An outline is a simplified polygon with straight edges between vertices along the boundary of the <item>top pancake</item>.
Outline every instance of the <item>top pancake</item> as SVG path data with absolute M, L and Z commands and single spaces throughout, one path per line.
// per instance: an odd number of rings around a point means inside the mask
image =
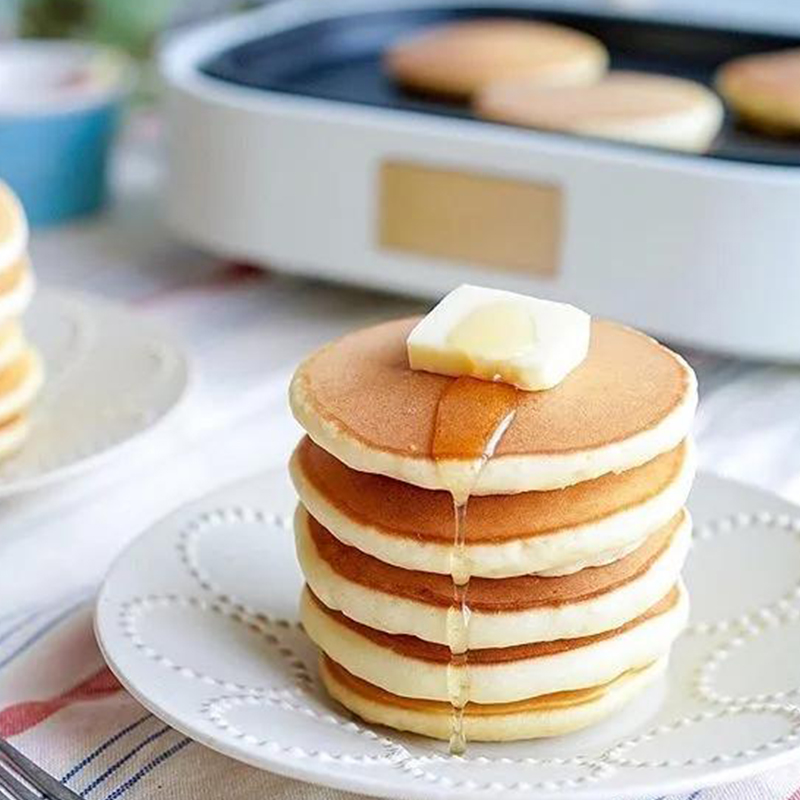
M 556 488 L 637 466 L 677 446 L 690 430 L 696 399 L 696 383 L 691 369 L 680 358 L 644 334 L 610 322 L 594 320 L 588 357 L 560 385 L 543 392 L 519 392 L 516 414 L 474 483 L 473 494 L 497 494 Z M 454 378 L 409 369 L 405 339 L 418 320 L 412 317 L 353 332 L 316 352 L 299 367 L 291 384 L 290 399 L 295 416 L 318 445 L 356 470 L 381 474 L 426 488 L 449 490 L 432 448 L 440 397 L 454 383 Z M 449 405 L 447 425 L 470 431 L 482 420 L 483 404 L 479 391 L 459 406 Z M 465 467 L 474 467 L 474 454 L 451 452 L 447 462 L 463 462 Z M 475 381 L 490 390 L 494 384 Z
M 492 81 L 524 77 L 539 84 L 552 85 L 565 85 L 595 81 L 606 68 L 608 56 L 604 46 L 595 38 L 579 31 L 553 24 L 515 19 L 490 18 L 459 22 L 427 29 L 395 44 L 387 53 L 386 66 L 394 78 L 405 85 L 419 91 L 465 98 Z

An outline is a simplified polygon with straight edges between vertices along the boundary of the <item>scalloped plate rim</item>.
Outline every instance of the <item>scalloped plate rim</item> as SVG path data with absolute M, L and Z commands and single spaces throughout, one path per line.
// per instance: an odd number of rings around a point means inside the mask
M 188 721 L 185 716 L 154 700 L 146 685 L 142 685 L 116 661 L 109 597 L 117 570 L 122 569 L 133 551 L 157 539 L 167 543 L 165 535 L 174 530 L 179 520 L 187 518 L 189 513 L 214 501 L 223 501 L 233 491 L 240 492 L 252 485 L 264 484 L 274 479 L 285 480 L 285 468 L 274 468 L 266 472 L 237 481 L 183 506 L 152 526 L 120 553 L 112 564 L 97 598 L 94 616 L 95 636 L 106 663 L 125 689 L 149 711 L 186 736 L 215 751 L 248 765 L 286 777 L 336 789 L 401 800 L 442 800 L 453 796 L 453 789 L 421 781 L 416 783 L 403 780 L 392 781 L 369 775 L 370 766 L 350 765 L 346 774 L 328 769 L 326 765 L 308 766 L 304 759 L 253 753 L 203 727 Z M 550 790 L 537 788 L 521 790 L 458 789 L 459 796 L 467 800 L 492 796 L 538 800 L 557 797 L 561 800 L 630 800 L 686 793 L 730 783 L 762 774 L 768 771 L 800 760 L 800 743 L 791 748 L 738 764 L 726 764 L 708 769 L 701 775 L 671 777 L 657 783 L 652 781 L 605 788 L 602 781 L 579 789 L 565 788 Z M 754 486 L 706 471 L 700 471 L 693 491 L 716 492 L 722 487 L 758 494 L 772 502 L 777 501 L 800 515 L 800 508 L 784 498 Z

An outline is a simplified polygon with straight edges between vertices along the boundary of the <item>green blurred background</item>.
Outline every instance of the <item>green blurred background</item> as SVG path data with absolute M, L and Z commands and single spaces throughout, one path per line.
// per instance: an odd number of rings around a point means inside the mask
M 136 84 L 132 97 L 136 105 L 149 104 L 159 92 L 155 67 L 151 58 L 159 37 L 180 25 L 199 21 L 214 16 L 263 4 L 264 0 L 0 0 L 0 39 L 18 37 L 43 38 L 66 38 L 88 40 L 116 47 L 127 53 L 139 62 Z
M 0 0 L 0 5 L 6 3 L 4 14 L 11 33 L 28 37 L 67 37 L 93 40 L 120 47 L 139 60 L 150 55 L 159 33 L 175 25 L 198 20 L 212 15 L 260 4 L 251 0 Z
M 52 38 L 61 37 L 88 38 L 121 47 L 137 58 L 144 58 L 149 54 L 158 31 L 168 22 L 180 0 L 17 0 L 18 33 L 23 36 Z

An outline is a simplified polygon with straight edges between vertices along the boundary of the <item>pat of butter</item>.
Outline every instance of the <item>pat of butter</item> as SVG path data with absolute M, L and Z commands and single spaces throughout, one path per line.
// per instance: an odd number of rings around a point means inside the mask
M 559 383 L 586 358 L 590 337 L 590 316 L 570 305 L 535 298 L 511 292 L 468 285 L 462 285 L 444 298 L 412 331 L 407 340 L 410 368 L 452 376 L 470 376 L 484 380 L 508 383 L 525 390 L 542 390 L 551 388 Z

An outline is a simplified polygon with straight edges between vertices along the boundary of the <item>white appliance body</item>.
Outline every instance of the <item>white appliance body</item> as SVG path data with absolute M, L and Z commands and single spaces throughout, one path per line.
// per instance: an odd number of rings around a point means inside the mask
M 373 5 L 327 0 L 323 2 L 285 2 L 181 36 L 166 48 L 161 62 L 168 86 L 169 178 L 167 194 L 168 220 L 181 237 L 214 253 L 284 270 L 434 299 L 463 282 L 486 284 L 577 304 L 596 315 L 616 318 L 675 342 L 756 357 L 800 362 L 800 168 L 723 160 L 611 144 L 453 118 L 303 97 L 233 85 L 204 75 L 198 67 L 213 54 L 242 40 Z M 381 167 L 390 160 L 481 176 L 506 176 L 558 188 L 560 207 L 558 259 L 551 273 L 523 272 L 381 246 L 378 230 Z

